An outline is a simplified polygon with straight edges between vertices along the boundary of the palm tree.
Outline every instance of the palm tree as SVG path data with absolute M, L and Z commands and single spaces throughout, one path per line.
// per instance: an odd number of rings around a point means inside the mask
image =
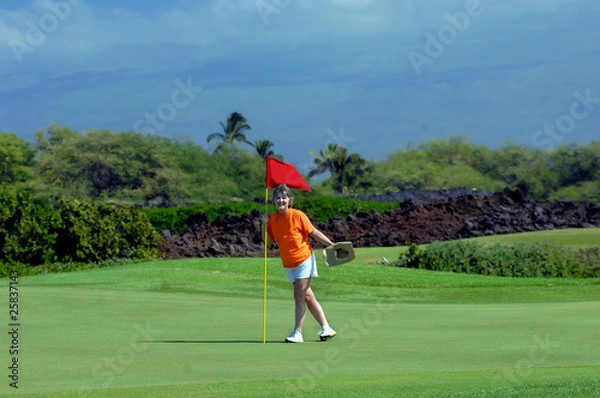
M 314 157 L 314 165 L 308 173 L 309 177 L 329 171 L 334 181 L 333 187 L 335 191 L 339 192 L 343 195 L 345 195 L 347 187 L 351 187 L 358 186 L 363 178 L 372 170 L 367 161 L 358 154 L 355 153 L 348 155 L 348 149 L 340 145 L 331 142 L 326 148 L 319 153 L 311 152 Z
M 279 160 L 283 160 L 283 156 L 275 153 L 271 148 L 274 146 L 274 143 L 266 139 L 262 140 L 255 139 L 254 147 L 258 156 L 265 160 L 267 156 L 279 159 Z
M 222 133 L 218 132 L 212 133 L 207 137 L 207 143 L 209 143 L 216 138 L 220 139 L 221 141 L 217 146 L 214 153 L 218 153 L 222 151 L 225 146 L 230 146 L 237 142 L 241 142 L 252 145 L 247 139 L 244 133 L 247 130 L 251 130 L 251 126 L 247 122 L 246 118 L 241 113 L 233 112 L 228 117 L 226 122 L 219 122 L 222 127 L 223 131 Z

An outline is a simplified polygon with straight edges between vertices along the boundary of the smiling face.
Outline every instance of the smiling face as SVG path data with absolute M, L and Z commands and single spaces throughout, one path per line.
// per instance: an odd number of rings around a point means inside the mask
M 276 205 L 277 211 L 281 214 L 285 214 L 289 208 L 290 206 L 290 199 L 287 195 L 283 194 L 278 194 L 278 195 L 274 197 L 275 207 Z
M 280 185 L 274 190 L 273 195 L 273 201 L 279 213 L 284 214 L 286 213 L 288 209 L 292 207 L 294 202 L 294 197 L 291 191 L 287 185 Z

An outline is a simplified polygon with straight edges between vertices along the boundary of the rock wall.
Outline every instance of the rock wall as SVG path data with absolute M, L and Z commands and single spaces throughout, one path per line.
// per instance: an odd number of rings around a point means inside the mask
M 507 189 L 503 192 L 493 193 L 463 191 L 458 194 L 454 193 L 445 199 L 438 199 L 438 195 L 416 195 L 402 203 L 401 207 L 380 213 L 374 211 L 358 213 L 344 218 L 333 218 L 326 223 L 313 221 L 314 226 L 335 241 L 350 241 L 357 247 L 399 246 L 410 242 L 419 244 L 479 236 L 554 229 L 600 227 L 600 205 L 568 201 L 548 202 L 533 202 L 526 199 L 520 192 Z M 181 235 L 166 231 L 161 231 L 162 241 L 159 247 L 160 257 L 168 259 L 199 257 L 263 257 L 264 253 L 261 232 L 261 212 L 256 209 L 241 216 L 227 216 L 210 223 L 206 215 L 199 214 L 190 219 L 190 227 Z M 269 257 L 278 256 L 278 249 L 269 249 Z M 321 247 L 316 242 L 313 247 Z

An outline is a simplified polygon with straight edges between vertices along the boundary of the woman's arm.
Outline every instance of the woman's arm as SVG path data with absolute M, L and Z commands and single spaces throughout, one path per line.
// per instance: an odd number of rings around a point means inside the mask
M 333 243 L 329 238 L 320 231 L 316 229 L 315 228 L 311 234 L 312 237 L 326 246 L 331 246 Z

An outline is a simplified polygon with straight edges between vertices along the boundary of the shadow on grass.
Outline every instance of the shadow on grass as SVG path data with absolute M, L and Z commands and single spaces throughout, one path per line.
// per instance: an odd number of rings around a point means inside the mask
M 141 341 L 142 343 L 159 344 L 263 344 L 263 340 L 252 340 L 220 339 L 199 340 L 177 339 L 148 340 Z M 268 340 L 265 342 L 269 344 L 276 343 L 285 343 L 284 341 L 278 340 Z

